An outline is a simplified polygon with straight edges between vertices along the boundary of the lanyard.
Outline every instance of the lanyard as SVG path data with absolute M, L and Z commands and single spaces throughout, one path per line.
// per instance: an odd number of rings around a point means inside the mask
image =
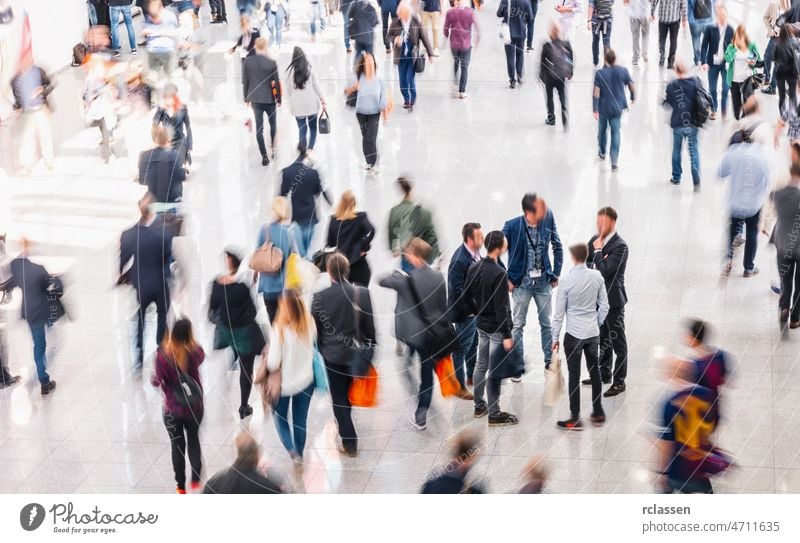
M 537 242 L 535 245 L 530 235 L 529 228 L 527 224 L 525 224 L 524 227 L 527 238 L 534 252 L 534 264 L 535 266 L 539 256 L 539 246 L 538 242 L 540 241 L 541 235 L 540 228 L 537 224 Z

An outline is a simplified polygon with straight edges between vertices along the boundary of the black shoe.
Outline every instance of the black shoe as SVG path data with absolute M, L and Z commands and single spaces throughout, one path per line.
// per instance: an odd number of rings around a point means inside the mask
M 262 166 L 268 166 L 270 162 L 270 160 L 268 156 L 267 155 L 263 155 L 262 158 Z
M 598 153 L 597 157 L 598 157 L 599 160 L 604 161 L 605 159 L 606 158 L 604 153 Z
M 670 178 L 669 182 L 674 185 L 680 185 L 680 180 L 677 180 Z
M 762 88 L 761 92 L 765 94 L 773 95 L 776 94 L 776 90 L 771 88 Z
M 565 420 L 557 422 L 557 427 L 565 430 L 578 431 L 583 430 L 583 426 L 581 421 L 577 418 L 572 418 Z
M 487 415 L 488 413 L 488 409 L 485 405 L 481 407 L 475 407 L 474 412 L 474 417 L 477 418 L 481 418 Z
M 41 387 L 41 394 L 43 395 L 47 395 L 51 392 L 56 388 L 56 382 L 52 380 L 47 383 L 48 384 L 43 384 Z
M 354 448 L 352 449 L 347 448 L 342 445 L 338 445 L 338 451 L 345 456 L 350 457 L 348 458 L 353 458 L 357 457 L 357 449 Z
M 14 385 L 20 381 L 20 376 L 11 376 L 7 379 L 3 379 L 5 380 L 0 381 L 0 389 L 10 387 Z
M 545 122 L 546 125 L 553 126 L 557 123 L 556 122 L 554 118 L 547 118 Z
M 615 383 L 605 392 L 603 396 L 607 398 L 616 396 L 626 391 L 626 387 L 625 383 Z
M 418 430 L 422 431 L 426 429 L 426 417 L 424 413 L 412 413 L 409 418 L 411 425 Z
M 517 417 L 509 413 L 501 412 L 495 415 L 489 415 L 488 425 L 493 426 L 499 426 L 516 425 L 519 421 Z
M 532 46 L 528 46 L 526 49 L 526 52 L 529 52 L 533 51 L 533 47 Z
M 244 419 L 252 415 L 253 414 L 253 410 L 252 406 L 248 405 L 246 406 L 240 407 L 239 410 L 240 419 Z
M 594 426 L 601 426 L 605 423 L 606 419 L 605 415 L 602 413 L 598 414 L 593 414 L 590 416 L 590 420 Z
M 510 80 L 509 87 L 512 89 L 516 88 L 516 81 L 512 80 Z
M 592 383 L 591 379 L 585 379 L 580 382 L 584 385 L 591 385 Z M 608 384 L 612 383 L 610 378 L 604 379 L 606 378 L 602 378 L 601 381 L 602 384 Z

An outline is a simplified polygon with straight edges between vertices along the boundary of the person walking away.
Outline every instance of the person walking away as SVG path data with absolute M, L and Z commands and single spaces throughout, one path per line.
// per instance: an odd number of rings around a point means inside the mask
M 282 262 L 279 270 L 273 273 L 258 273 L 258 292 L 262 295 L 270 322 L 274 322 L 278 308 L 278 301 L 284 290 L 288 258 L 292 252 L 299 252 L 299 248 L 302 242 L 300 230 L 291 221 L 291 205 L 288 199 L 281 195 L 272 200 L 271 211 L 272 222 L 263 225 L 259 231 L 256 249 L 261 248 L 268 242 L 282 252 Z
M 349 10 L 350 22 L 350 27 L 349 31 L 350 35 L 355 40 L 355 50 L 356 58 L 360 57 L 362 53 L 366 53 L 373 54 L 374 42 L 374 28 L 378 25 L 379 21 L 377 13 L 372 4 L 366 0 L 353 0 Z
M 119 20 L 122 18 L 126 27 L 131 55 L 137 56 L 137 42 L 132 18 L 131 3 L 129 0 L 108 0 L 110 22 L 111 26 L 110 31 L 112 55 L 115 58 L 119 58 L 121 45 L 119 35 Z
M 279 494 L 284 493 L 282 483 L 259 471 L 260 451 L 258 443 L 247 430 L 243 430 L 235 437 L 235 445 L 237 452 L 237 456 L 230 468 L 222 470 L 210 478 L 206 483 L 203 490 L 203 494 Z
M 227 13 L 226 9 L 225 0 L 209 0 L 209 6 L 211 14 L 211 24 L 219 24 L 223 23 L 227 24 Z
M 628 9 L 629 21 L 632 35 L 633 51 L 632 66 L 638 66 L 640 57 L 646 64 L 648 61 L 648 48 L 649 30 L 650 22 L 649 17 L 651 0 L 623 0 Z
M 592 34 L 592 50 L 593 66 L 596 68 L 599 64 L 600 57 L 599 50 L 599 44 L 602 35 L 604 55 L 611 49 L 611 35 L 613 23 L 613 0 L 589 0 L 587 22 L 587 26 Z
M 342 12 L 344 45 L 348 54 L 352 52 L 351 46 L 350 23 L 350 10 L 353 4 L 357 0 L 339 0 L 339 10 Z
M 35 164 L 35 154 L 37 142 L 47 170 L 53 170 L 53 139 L 51 113 L 48 103 L 48 98 L 53 89 L 53 84 L 43 69 L 33 63 L 29 55 L 25 61 L 21 62 L 17 72 L 10 82 L 14 103 L 14 109 L 20 111 L 21 129 L 19 137 L 19 153 L 20 175 L 28 175 Z
M 245 104 L 251 107 L 255 116 L 256 140 L 262 159 L 262 165 L 267 166 L 270 162 L 270 154 L 274 160 L 276 155 L 275 140 L 277 127 L 276 108 L 281 105 L 281 84 L 279 79 L 277 63 L 268 56 L 267 40 L 260 38 L 255 43 L 256 54 L 244 60 L 243 67 L 243 87 Z M 264 115 L 266 114 L 270 129 L 270 152 L 269 155 L 264 138 Z
M 550 23 L 549 32 L 550 40 L 543 45 L 541 57 L 540 80 L 544 83 L 547 111 L 546 124 L 552 126 L 556 125 L 556 120 L 554 108 L 554 91 L 558 93 L 561 109 L 562 125 L 566 131 L 568 124 L 568 109 L 566 91 L 566 81 L 572 78 L 574 68 L 573 53 L 571 44 L 560 36 L 560 26 L 554 21 Z
M 322 195 L 329 207 L 333 204 L 331 197 L 324 188 L 318 171 L 314 167 L 308 156 L 306 149 L 300 144 L 298 148 L 298 155 L 294 162 L 282 170 L 279 196 L 288 197 L 291 203 L 292 219 L 299 231 L 301 239 L 298 248 L 299 255 L 304 258 L 307 256 L 316 225 L 319 221 L 316 210 L 318 197 Z
M 475 28 L 475 45 L 477 46 L 479 39 L 479 33 L 476 16 L 473 10 L 467 5 L 466 0 L 454 0 L 454 7 L 446 12 L 443 31 L 444 38 L 449 39 L 454 62 L 454 86 L 457 86 L 457 91 L 453 94 L 462 100 L 468 97 L 466 90 L 469 66 L 472 52 L 472 29 Z
M 225 249 L 226 273 L 218 276 L 212 283 L 208 312 L 210 321 L 216 326 L 214 349 L 220 349 L 230 347 L 240 366 L 240 398 L 239 415 L 242 420 L 253 414 L 253 409 L 248 402 L 253 384 L 253 372 L 255 357 L 262 353 L 266 345 L 262 331 L 256 321 L 257 311 L 251 295 L 251 285 L 239 272 L 244 255 L 242 251 L 235 247 L 230 246 Z
M 191 470 L 190 487 L 193 491 L 201 489 L 202 455 L 198 432 L 204 413 L 203 391 L 198 367 L 204 362 L 205 354 L 201 346 L 196 342 L 190 321 L 186 319 L 180 319 L 171 328 L 163 345 L 159 348 L 151 381 L 153 386 L 162 390 L 164 395 L 163 418 L 170 440 L 172 463 L 177 485 L 176 490 L 177 494 L 186 494 L 186 456 L 188 452 Z
M 714 22 L 713 16 L 716 0 L 687 0 L 687 19 L 692 41 L 693 53 L 693 61 L 695 66 L 702 64 L 701 53 L 702 35 L 706 27 Z
M 348 259 L 348 282 L 368 288 L 371 276 L 371 270 L 366 256 L 370 249 L 375 234 L 375 230 L 365 211 L 357 211 L 355 194 L 350 190 L 345 190 L 337 205 L 335 212 L 331 217 L 328 228 L 326 242 L 326 247 L 336 247 L 338 252 Z
M 778 24 L 778 19 L 782 12 L 786 11 L 789 8 L 787 0 L 772 0 L 768 4 L 763 16 L 762 20 L 766 29 L 766 33 L 768 40 L 764 55 L 764 71 L 766 79 L 762 88 L 762 92 L 766 94 L 776 94 L 777 88 L 777 83 L 773 69 L 774 67 L 774 53 L 780 32 L 780 27 Z
M 30 260 L 32 245 L 28 239 L 22 238 L 22 249 L 20 255 L 12 260 L 9 265 L 11 276 L 10 282 L 5 287 L 10 290 L 17 286 L 22 291 L 21 310 L 21 318 L 27 322 L 33 342 L 33 356 L 41 392 L 43 396 L 50 394 L 56 387 L 56 381 L 51 379 L 47 371 L 47 352 L 46 329 L 52 326 L 54 317 L 51 313 L 50 302 L 52 296 L 50 291 L 51 285 L 50 275 L 44 267 Z
M 420 43 L 424 45 L 429 57 L 429 62 L 433 62 L 434 51 L 428 38 L 422 27 L 420 19 L 413 11 L 409 2 L 405 0 L 398 5 L 398 18 L 391 23 L 388 33 L 388 38 L 394 44 L 393 55 L 393 61 L 398 68 L 400 89 L 404 100 L 403 107 L 411 112 L 415 104 L 417 95 L 415 81 L 415 63 L 421 54 Z
M 144 28 L 142 34 L 145 39 L 145 47 L 147 54 L 150 85 L 155 87 L 161 84 L 162 80 L 170 80 L 175 69 L 176 59 L 176 40 L 179 36 L 180 32 L 177 18 L 173 11 L 165 9 L 161 0 L 147 0 L 145 12 L 146 12 Z
M 564 340 L 564 350 L 568 372 L 568 388 L 570 408 L 570 418 L 556 422 L 558 427 L 565 430 L 582 430 L 583 426 L 580 417 L 580 369 L 581 355 L 585 356 L 587 368 L 591 380 L 593 409 L 590 418 L 593 425 L 600 426 L 605 422 L 605 416 L 602 406 L 602 389 L 599 360 L 598 361 L 600 327 L 605 322 L 609 309 L 604 279 L 599 271 L 587 267 L 588 247 L 583 244 L 571 246 L 569 250 L 573 260 L 574 267 L 566 277 L 558 291 L 553 321 L 553 351 L 558 350 L 560 345 L 559 340 L 562 325 L 566 319 L 566 330 Z
M 526 34 L 526 52 L 530 52 L 533 51 L 533 38 L 534 34 L 535 20 L 538 10 L 538 4 L 540 0 L 529 0 L 531 5 L 532 17 L 527 21 Z
M 355 70 L 356 78 L 356 83 L 344 91 L 349 95 L 356 93 L 355 110 L 362 138 L 362 150 L 366 163 L 365 170 L 369 172 L 375 172 L 378 158 L 377 140 L 380 121 L 382 114 L 385 123 L 392 108 L 386 92 L 385 84 L 377 75 L 377 65 L 374 58 L 371 54 L 364 54 L 358 59 Z
M 501 411 L 500 404 L 502 381 L 496 372 L 498 368 L 497 359 L 505 357 L 514 347 L 515 342 L 512 338 L 512 326 L 513 322 L 509 300 L 506 288 L 509 278 L 499 259 L 508 250 L 508 242 L 501 231 L 492 231 L 487 234 L 484 243 L 486 250 L 486 257 L 470 266 L 465 283 L 465 295 L 472 311 L 477 315 L 478 345 L 476 365 L 473 373 L 474 385 L 474 418 L 482 418 L 488 414 L 488 425 L 494 426 L 516 425 L 519 421 L 515 415 Z
M 484 241 L 482 229 L 480 223 L 466 223 L 462 228 L 462 236 L 463 242 L 454 253 L 450 260 L 447 277 L 449 314 L 457 335 L 458 345 L 453 354 L 454 368 L 462 390 L 466 391 L 468 386 L 473 386 L 473 375 L 476 362 L 478 338 L 477 329 L 477 318 L 468 302 L 465 289 L 467 272 L 472 264 L 481 260 L 480 251 Z
M 690 158 L 692 179 L 695 193 L 700 191 L 700 163 L 698 138 L 699 128 L 694 123 L 694 113 L 698 105 L 700 98 L 699 94 L 705 92 L 699 78 L 690 73 L 682 60 L 679 59 L 673 63 L 676 76 L 666 87 L 665 97 L 662 104 L 671 108 L 670 126 L 673 132 L 672 171 L 670 182 L 674 185 L 679 185 L 682 177 L 681 152 L 684 139 L 687 143 Z
M 574 34 L 574 24 L 577 14 L 580 13 L 582 6 L 581 0 L 559 0 L 561 1 L 556 3 L 555 9 L 558 13 L 558 22 L 560 26 L 561 35 L 565 41 L 572 41 Z
M 326 268 L 332 285 L 313 295 L 311 311 L 318 334 L 318 347 L 326 366 L 334 414 L 337 422 L 341 443 L 339 451 L 346 456 L 352 458 L 357 456 L 358 448 L 358 439 L 352 418 L 352 408 L 349 398 L 349 390 L 353 381 L 351 366 L 354 342 L 364 345 L 374 345 L 376 339 L 372 308 L 372 303 L 368 288 L 355 286 L 346 280 L 350 272 L 347 258 L 336 251 L 327 257 Z
M 281 442 L 293 461 L 298 476 L 303 468 L 303 460 L 307 431 L 307 416 L 314 389 L 313 359 L 317 335 L 314 322 L 298 291 L 287 290 L 279 300 L 279 308 L 273 327 L 272 339 L 266 362 L 266 368 L 268 372 L 280 371 L 281 382 L 280 397 L 273 407 L 273 416 L 277 433 Z M 266 379 L 262 384 L 266 394 Z M 291 424 L 289 414 L 291 409 Z
M 524 359 L 524 332 L 529 306 L 532 298 L 536 305 L 545 367 L 548 367 L 552 358 L 551 309 L 552 290 L 558 285 L 563 261 L 563 249 L 552 211 L 548 209 L 545 201 L 534 193 L 526 193 L 522 199 L 521 205 L 523 214 L 505 222 L 502 232 L 508 243 L 508 289 L 511 293 L 514 306 L 513 319 L 513 342 L 520 358 Z M 553 259 L 550 258 L 551 246 Z
M 388 30 L 391 22 L 393 22 L 397 17 L 398 0 L 379 0 L 379 5 L 381 9 L 382 38 L 386 53 L 387 54 L 391 54 L 391 43 L 388 38 Z
M 531 0 L 504 0 L 499 2 L 496 16 L 502 19 L 502 22 L 508 26 L 510 41 L 504 44 L 509 82 L 510 88 L 515 89 L 517 84 L 522 84 L 522 80 L 524 68 L 524 56 L 523 52 L 526 38 L 528 21 L 532 20 L 534 15 L 531 6 Z
M 290 80 L 287 86 L 287 94 L 291 113 L 295 117 L 299 131 L 299 144 L 309 151 L 313 151 L 316 142 L 318 117 L 320 109 L 325 110 L 326 104 L 316 72 L 309 63 L 303 50 L 299 47 L 295 47 L 293 51 L 292 60 L 287 70 L 287 76 Z
M 727 114 L 727 103 L 729 91 L 727 72 L 727 64 L 725 60 L 725 52 L 733 39 L 734 30 L 728 23 L 728 14 L 726 6 L 722 3 L 718 2 L 715 9 L 716 23 L 709 24 L 704 31 L 701 47 L 701 57 L 703 64 L 703 69 L 708 72 L 708 79 L 712 105 L 712 111 L 709 117 L 712 121 L 717 119 L 717 112 L 720 111 L 724 119 Z M 721 95 L 718 99 L 718 81 L 721 81 Z
M 629 89 L 631 106 L 635 100 L 635 85 L 627 69 L 616 64 L 616 54 L 612 48 L 605 53 L 605 66 L 596 72 L 594 77 L 593 108 L 594 117 L 598 122 L 598 158 L 603 162 L 606 156 L 608 131 L 610 134 L 610 153 L 612 172 L 618 170 L 618 161 L 620 145 L 620 130 L 622 113 L 629 108 L 625 95 L 625 87 Z
M 441 24 L 441 19 L 445 10 L 442 0 L 423 0 L 422 5 L 421 20 L 423 32 L 430 34 L 433 47 L 433 52 L 432 56 L 439 56 L 439 35 Z
M 796 229 L 797 211 L 800 207 L 800 144 L 792 142 L 792 158 L 790 170 L 791 178 L 786 187 L 770 193 L 769 199 L 774 207 L 777 217 L 774 238 L 777 251 L 778 268 L 781 281 L 781 293 L 779 301 L 781 331 L 785 331 L 787 323 L 791 329 L 800 328 L 800 247 L 796 242 Z
M 698 385 L 709 389 L 718 404 L 721 390 L 727 381 L 730 355 L 721 349 L 709 344 L 710 332 L 708 323 L 698 319 L 688 319 L 684 325 L 684 332 L 681 339 L 689 350 L 687 379 Z
M 451 447 L 452 453 L 452 459 L 445 468 L 435 470 L 422 487 L 421 494 L 484 494 L 483 488 L 479 485 L 468 481 L 470 471 L 479 457 L 481 446 L 480 440 L 473 432 L 463 431 L 454 437 Z
M 780 137 L 785 129 L 789 143 L 800 141 L 800 109 L 790 100 L 784 102 L 784 106 L 780 111 L 779 117 L 776 121 L 775 131 L 773 137 L 773 144 L 775 149 L 780 149 Z
M 193 148 L 193 137 L 188 108 L 180 99 L 177 86 L 173 83 L 166 83 L 163 88 L 161 100 L 153 118 L 153 124 L 160 124 L 168 128 L 172 138 L 172 147 L 178 154 L 179 160 L 185 171 L 191 164 L 191 152 Z
M 119 89 L 114 79 L 110 76 L 104 59 L 99 55 L 91 55 L 84 65 L 87 71 L 83 86 L 82 101 L 83 114 L 86 125 L 99 128 L 101 138 L 100 143 L 101 158 L 108 165 L 112 152 L 116 155 L 113 149 L 114 131 L 117 127 L 118 121 L 117 109 L 119 105 Z
M 748 80 L 755 72 L 756 63 L 761 60 L 756 44 L 750 40 L 743 25 L 739 25 L 734 33 L 733 39 L 725 51 L 725 57 L 728 82 L 730 86 L 735 120 L 739 120 L 743 115 L 743 105 L 752 94 L 752 85 Z
M 625 285 L 625 274 L 628 257 L 628 245 L 618 233 L 616 227 L 618 214 L 611 206 L 599 209 L 597 216 L 597 233 L 589 240 L 587 266 L 600 272 L 604 280 L 609 306 L 609 310 L 605 320 L 600 327 L 599 346 L 599 359 L 601 380 L 603 384 L 613 383 L 605 393 L 603 397 L 614 397 L 626 391 L 625 380 L 627 376 L 628 351 L 625 327 L 625 306 L 628 300 Z M 581 382 L 585 385 L 591 385 L 591 379 Z M 616 365 L 613 359 L 616 353 Z
M 800 47 L 786 25 L 780 28 L 779 35 L 774 50 L 774 78 L 776 82 L 779 100 L 778 106 L 779 110 L 783 110 L 786 102 L 787 97 L 792 105 L 797 106 L 797 89 L 799 73 L 798 72 L 798 66 L 795 61 L 796 55 L 800 54 Z
M 325 29 L 326 23 L 324 15 L 323 0 L 310 0 L 311 7 L 309 29 L 312 43 L 316 42 L 317 31 L 319 28 L 320 33 Z
M 659 53 L 659 67 L 663 67 L 666 55 L 668 69 L 673 69 L 674 62 L 677 49 L 678 32 L 682 22 L 685 27 L 687 24 L 687 0 L 651 0 L 651 21 L 656 22 L 656 11 L 658 11 Z M 667 55 L 666 48 L 666 41 L 669 34 L 669 50 Z
M 438 243 L 438 237 L 434 225 L 432 213 L 415 200 L 413 182 L 405 177 L 400 177 L 395 181 L 404 198 L 390 210 L 388 222 L 388 235 L 389 249 L 394 257 L 401 256 L 401 269 L 408 274 L 413 269 L 405 259 L 404 254 L 407 243 L 413 238 L 420 238 L 432 247 L 430 264 L 441 255 Z
M 155 147 L 142 152 L 139 157 L 138 182 L 148 188 L 148 193 L 154 203 L 173 204 L 182 201 L 182 184 L 186 176 L 178 153 L 172 148 L 168 128 L 161 124 L 154 124 L 151 129 L 152 137 Z
M 282 39 L 284 24 L 289 15 L 287 2 L 284 0 L 270 0 L 267 14 L 267 22 L 273 45 L 275 46 L 276 50 L 280 51 L 282 43 Z

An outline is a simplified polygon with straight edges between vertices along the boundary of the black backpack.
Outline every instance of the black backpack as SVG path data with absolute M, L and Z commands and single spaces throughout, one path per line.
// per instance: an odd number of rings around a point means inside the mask
M 760 122 L 757 122 L 751 126 L 746 128 L 742 128 L 734 132 L 731 136 L 729 141 L 729 145 L 732 145 L 744 143 L 753 143 L 752 137 L 753 133 L 760 124 Z
M 711 9 L 711 0 L 695 0 L 694 13 L 694 17 L 698 20 L 711 18 L 712 14 Z
M 712 108 L 711 97 L 698 78 L 694 78 L 697 79 L 695 98 L 693 110 L 691 113 L 691 122 L 694 127 L 702 127 L 709 118 Z
M 565 81 L 573 76 L 573 63 L 569 57 L 569 52 L 562 42 L 551 42 L 550 46 L 552 54 L 545 61 L 543 68 L 547 72 L 545 77 L 551 79 L 557 79 L 560 81 Z

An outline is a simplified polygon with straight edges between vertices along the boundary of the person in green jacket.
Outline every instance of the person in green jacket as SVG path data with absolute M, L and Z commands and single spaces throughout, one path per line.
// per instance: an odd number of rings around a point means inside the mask
M 404 177 L 399 177 L 396 181 L 403 194 L 403 200 L 390 210 L 388 225 L 388 232 L 389 248 L 395 256 L 401 255 L 401 269 L 407 273 L 411 270 L 411 266 L 402 255 L 408 241 L 415 237 L 422 239 L 432 247 L 431 263 L 437 259 L 440 255 L 437 235 L 435 229 L 431 212 L 414 202 L 412 197 L 413 185 L 411 181 Z
M 739 25 L 735 31 L 732 42 L 728 46 L 724 54 L 727 72 L 727 81 L 730 86 L 735 119 L 740 119 L 742 115 L 742 106 L 752 94 L 753 87 L 748 80 L 755 73 L 756 63 L 762 60 L 755 43 L 750 40 L 743 25 Z

